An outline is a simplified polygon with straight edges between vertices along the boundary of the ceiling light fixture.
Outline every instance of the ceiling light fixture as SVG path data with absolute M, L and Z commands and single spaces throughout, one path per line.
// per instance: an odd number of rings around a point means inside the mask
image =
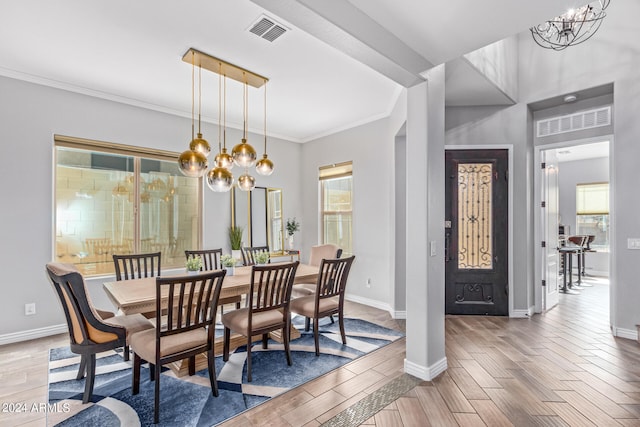
M 272 175 L 274 168 L 273 162 L 268 158 L 267 151 L 267 132 L 266 128 L 267 112 L 267 97 L 266 90 L 267 86 L 265 81 L 264 90 L 264 151 L 263 158 L 257 162 L 256 166 L 256 170 L 258 174 L 265 176 Z
M 255 149 L 247 142 L 248 132 L 248 107 L 249 85 L 258 88 L 267 83 L 268 79 L 264 77 L 194 49 L 190 48 L 183 56 L 182 61 L 192 63 L 192 136 L 194 132 L 194 72 L 195 64 L 224 77 L 224 106 L 222 110 L 224 118 L 222 145 L 220 141 L 220 88 L 221 82 L 219 77 L 219 115 L 218 119 L 219 137 L 219 152 L 215 159 L 215 166 L 207 175 L 207 183 L 212 190 L 218 192 L 228 191 L 233 186 L 233 176 L 230 171 L 234 164 L 244 168 L 244 173 L 238 179 L 238 186 L 241 190 L 250 191 L 255 187 L 255 179 L 248 172 L 248 168 L 256 164 L 257 155 Z M 240 143 L 233 148 L 231 155 L 227 154 L 226 147 L 226 81 L 227 77 L 243 83 L 243 136 Z M 193 148 L 181 154 L 179 161 L 181 171 L 188 176 L 199 177 L 203 175 L 207 167 L 206 157 L 199 151 L 194 150 L 200 146 L 196 144 Z M 266 86 L 265 88 L 265 107 L 264 114 L 265 150 L 263 158 L 259 164 L 258 173 L 269 176 L 273 170 L 273 163 L 267 158 L 266 147 L 267 143 L 266 130 Z M 200 105 L 199 107 L 199 132 L 200 130 Z M 204 168 L 202 168 L 202 159 L 204 159 Z M 200 131 L 197 138 L 201 138 Z M 197 169 L 195 165 L 200 165 Z
M 579 44 L 589 39 L 599 28 L 606 14 L 605 9 L 610 5 L 610 0 L 600 0 L 575 9 L 571 9 L 563 14 L 534 27 L 530 28 L 534 41 L 541 47 L 558 51 L 574 45 Z
M 190 149 L 185 151 L 179 156 L 178 163 L 180 171 L 186 176 L 191 177 L 202 177 L 208 167 L 208 163 L 206 155 L 202 152 L 194 150 L 202 145 L 198 143 L 194 144 L 197 140 L 194 138 L 195 124 L 195 86 L 194 82 L 195 78 L 195 53 L 192 53 L 191 57 L 192 71 L 191 83 L 192 100 L 192 112 L 191 116 L 192 120 L 191 127 L 191 138 Z M 208 143 L 205 140 L 201 139 L 202 136 L 199 132 L 198 137 L 201 141 L 204 141 L 208 147 Z

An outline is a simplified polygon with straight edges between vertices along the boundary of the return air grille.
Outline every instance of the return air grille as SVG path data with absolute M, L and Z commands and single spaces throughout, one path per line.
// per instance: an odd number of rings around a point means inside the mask
M 250 32 L 270 42 L 272 42 L 281 36 L 288 31 L 286 27 L 278 23 L 274 20 L 265 16 L 261 16 L 249 29 L 249 33 Z
M 611 106 L 599 108 L 563 116 L 559 116 L 537 121 L 537 137 L 544 137 L 564 133 L 611 125 Z

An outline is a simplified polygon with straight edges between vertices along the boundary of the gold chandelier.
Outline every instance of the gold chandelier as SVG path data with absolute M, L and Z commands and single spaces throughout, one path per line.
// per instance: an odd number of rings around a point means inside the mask
M 271 174 L 274 168 L 273 163 L 267 156 L 266 110 L 267 106 L 266 89 L 267 78 L 194 49 L 190 48 L 183 56 L 183 61 L 192 63 L 192 141 L 190 149 L 181 154 L 179 162 L 180 169 L 186 176 L 200 177 L 204 175 L 208 166 L 206 159 L 210 149 L 200 132 L 200 104 L 198 119 L 198 138 L 193 138 L 195 124 L 194 113 L 194 73 L 195 65 L 218 74 L 218 93 L 219 97 L 218 108 L 218 153 L 215 158 L 214 167 L 206 174 L 208 187 L 216 192 L 223 192 L 228 191 L 232 188 L 234 180 L 231 170 L 234 164 L 245 170 L 237 179 L 238 188 L 244 191 L 251 191 L 255 186 L 255 178 L 249 174 L 249 169 L 255 165 L 258 174 L 267 176 Z M 233 147 L 231 154 L 227 153 L 226 142 L 226 87 L 227 77 L 243 84 L 243 136 L 240 143 Z M 256 163 L 257 155 L 255 150 L 248 142 L 248 118 L 249 86 L 259 88 L 264 85 L 264 151 L 263 158 Z M 221 87 L 224 78 L 224 88 Z

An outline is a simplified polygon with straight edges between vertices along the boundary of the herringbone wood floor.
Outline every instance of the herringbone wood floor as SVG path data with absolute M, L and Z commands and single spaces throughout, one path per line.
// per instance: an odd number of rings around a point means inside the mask
M 592 281 L 594 287 L 584 289 L 580 295 L 561 295 L 560 305 L 545 314 L 526 319 L 512 319 L 500 317 L 452 316 L 446 318 L 446 346 L 448 369 L 435 380 L 422 383 L 362 423 L 368 426 L 551 426 L 597 426 L 640 425 L 640 345 L 634 341 L 611 337 L 608 318 L 608 284 Z M 227 421 L 224 425 L 318 426 L 327 421 L 401 375 L 405 353 L 403 339 Z M 65 335 L 0 346 L 0 402 L 36 404 L 47 402 L 47 349 L 68 344 Z M 347 308 L 350 316 L 363 318 L 389 327 L 404 329 L 403 322 L 392 320 L 386 312 L 350 302 Z M 46 425 L 45 414 L 41 412 L 15 413 L 0 412 L 0 425 Z

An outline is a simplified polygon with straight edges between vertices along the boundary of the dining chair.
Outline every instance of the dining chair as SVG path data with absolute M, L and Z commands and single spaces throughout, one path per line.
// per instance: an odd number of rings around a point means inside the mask
M 252 266 L 256 264 L 255 255 L 260 252 L 265 252 L 269 253 L 269 246 L 256 246 L 254 247 L 243 247 L 242 250 L 243 264 L 246 266 Z
M 305 331 L 309 331 L 309 319 L 314 318 L 314 336 L 316 356 L 319 356 L 319 320 L 320 318 L 337 314 L 339 326 L 343 344 L 346 344 L 346 337 L 344 329 L 344 298 L 345 290 L 350 269 L 355 258 L 352 254 L 352 257 L 337 259 L 323 259 L 320 265 L 320 269 L 316 285 L 316 289 L 313 295 L 296 298 L 291 301 L 290 309 L 292 313 L 296 313 L 306 317 Z
M 247 307 L 221 315 L 224 328 L 223 361 L 229 360 L 230 335 L 232 331 L 247 337 L 247 381 L 252 382 L 252 360 L 251 356 L 252 336 L 262 335 L 262 349 L 268 349 L 268 333 L 275 330 L 282 330 L 286 358 L 288 366 L 292 364 L 289 344 L 291 323 L 289 307 L 293 282 L 299 261 L 284 263 L 252 267 L 250 290 L 247 297 Z
M 310 251 L 309 264 L 310 265 L 319 267 L 323 259 L 331 259 L 340 258 L 343 250 L 334 244 L 324 244 L 320 245 L 312 246 Z M 298 284 L 294 286 L 293 293 L 294 298 L 311 295 L 315 292 L 316 286 L 315 282 L 308 284 Z
M 140 386 L 140 369 L 143 360 L 150 364 L 150 376 L 155 383 L 154 396 L 154 423 L 159 423 L 159 411 L 160 375 L 162 366 L 183 359 L 188 359 L 188 375 L 195 375 L 195 356 L 206 351 L 209 377 L 213 396 L 218 397 L 218 387 L 216 378 L 214 349 L 215 337 L 215 321 L 219 297 L 226 272 L 225 270 L 213 270 L 194 275 L 166 277 L 156 277 L 156 328 L 133 334 L 130 344 L 134 354 L 132 386 L 132 395 L 138 394 Z
M 124 354 L 125 360 L 129 360 L 129 350 L 128 343 L 131 335 L 139 331 L 152 329 L 153 325 L 140 314 L 115 316 L 110 312 L 94 309 L 86 289 L 83 277 L 73 264 L 55 263 L 47 263 L 46 270 L 49 278 L 61 303 L 66 318 L 69 334 L 71 351 L 81 356 L 79 369 L 76 379 L 80 380 L 86 375 L 85 388 L 83 396 L 83 403 L 88 403 L 91 398 L 95 378 L 96 354 L 121 347 L 125 347 Z
M 185 250 L 185 255 L 187 259 L 191 256 L 200 256 L 203 261 L 202 271 L 217 270 L 221 269 L 220 257 L 222 256 L 222 249 L 208 249 L 206 250 Z M 236 309 L 240 309 L 242 297 L 240 296 L 233 296 L 220 299 L 219 303 L 221 306 L 228 304 L 235 303 Z
M 114 263 L 116 279 L 117 281 L 124 280 L 147 277 L 153 277 L 160 276 L 161 270 L 161 252 L 155 252 L 151 253 L 145 253 L 120 255 L 114 254 L 112 255 Z

